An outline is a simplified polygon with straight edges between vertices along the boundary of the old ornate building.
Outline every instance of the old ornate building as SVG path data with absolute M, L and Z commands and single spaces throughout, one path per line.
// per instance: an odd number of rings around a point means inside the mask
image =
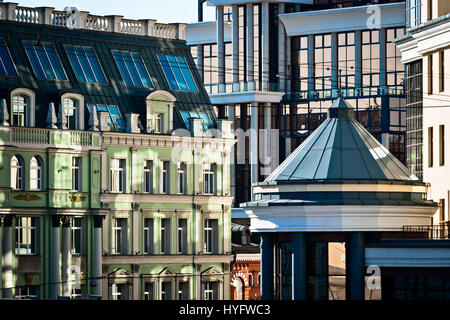
M 185 24 L 164 25 L 151 20 L 129 20 L 119 16 L 97 16 L 75 10 L 59 11 L 49 8 L 25 8 L 13 3 L 0 3 L 0 223 L 0 298 L 77 298 L 95 296 L 104 299 L 228 299 L 230 294 L 231 228 L 229 169 L 230 150 L 235 141 L 230 132 L 230 121 L 217 120 L 184 38 Z M 213 136 L 210 129 L 220 129 Z

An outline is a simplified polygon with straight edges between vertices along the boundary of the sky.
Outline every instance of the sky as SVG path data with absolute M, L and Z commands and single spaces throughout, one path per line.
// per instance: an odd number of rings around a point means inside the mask
M 159 22 L 168 23 L 182 22 L 187 23 L 197 22 L 197 0 L 16 0 L 15 2 L 24 7 L 53 7 L 58 10 L 62 10 L 66 7 L 75 6 L 81 11 L 88 11 L 92 14 L 97 15 L 121 15 L 129 19 L 155 19 Z M 206 6 L 204 14 L 204 21 L 214 20 L 214 9 Z

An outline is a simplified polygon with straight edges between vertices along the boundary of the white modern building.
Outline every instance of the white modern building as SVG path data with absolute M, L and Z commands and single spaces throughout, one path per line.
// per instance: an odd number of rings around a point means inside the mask
M 407 115 L 407 156 L 410 169 L 415 173 L 423 176 L 423 181 L 431 183 L 429 198 L 441 204 L 433 219 L 432 224 L 447 224 L 449 220 L 450 182 L 450 150 L 446 146 L 450 138 L 450 2 L 446 0 L 409 0 L 406 9 L 408 21 L 406 34 L 395 41 L 402 54 L 402 62 L 406 65 Z

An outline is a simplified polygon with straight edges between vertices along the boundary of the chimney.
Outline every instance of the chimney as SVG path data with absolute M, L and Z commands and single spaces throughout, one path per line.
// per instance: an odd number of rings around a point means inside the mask
M 133 113 L 130 113 L 126 114 L 126 132 L 129 133 L 140 133 L 140 129 L 138 125 L 139 119 L 139 114 Z
M 191 135 L 193 137 L 200 137 L 203 135 L 202 128 L 202 120 L 198 118 L 188 118 Z
M 218 135 L 219 138 L 230 139 L 234 138 L 234 133 L 232 133 L 231 128 L 233 121 L 229 120 L 220 119 L 216 120 L 217 125 Z
M 1 99 L 0 104 L 0 125 L 5 126 L 9 126 L 8 119 L 9 121 L 9 116 L 8 109 L 6 101 L 6 99 Z
M 99 130 L 102 131 L 110 131 L 110 126 L 109 128 L 108 122 L 109 112 L 105 111 L 98 111 L 99 125 Z
M 95 104 L 92 108 L 88 122 L 90 132 L 91 131 L 99 131 L 99 127 L 98 129 L 99 123 L 98 116 Z

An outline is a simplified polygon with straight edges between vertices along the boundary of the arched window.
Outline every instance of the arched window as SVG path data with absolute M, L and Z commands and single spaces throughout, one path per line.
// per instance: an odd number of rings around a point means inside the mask
M 77 116 L 78 104 L 78 100 L 77 100 L 70 98 L 64 98 L 63 101 L 63 106 L 67 120 L 67 128 L 71 130 L 73 130 L 77 129 Z
M 253 287 L 253 275 L 250 273 L 249 272 L 248 279 L 249 287 Z
M 33 190 L 42 190 L 43 184 L 43 166 L 42 161 L 40 157 L 33 157 L 30 162 L 30 189 Z
M 22 127 L 28 126 L 29 127 L 33 127 L 35 122 L 34 109 L 35 111 L 35 97 L 34 92 L 28 89 L 24 88 L 16 88 L 11 93 L 11 108 L 10 112 L 11 118 L 11 126 Z
M 62 105 L 67 121 L 67 129 L 72 130 L 84 130 L 84 98 L 82 95 L 74 93 L 67 93 L 61 96 L 61 101 Z
M 11 188 L 14 190 L 23 190 L 24 188 L 24 163 L 22 157 L 18 156 L 12 156 L 10 164 L 11 172 L 10 179 L 11 177 Z
M 28 96 L 21 94 L 14 94 L 12 100 L 12 107 L 11 126 L 24 127 L 26 126 L 26 115 L 28 107 L 29 101 L 30 100 Z
M 257 285 L 260 286 L 261 282 L 261 274 L 260 272 L 257 276 Z

